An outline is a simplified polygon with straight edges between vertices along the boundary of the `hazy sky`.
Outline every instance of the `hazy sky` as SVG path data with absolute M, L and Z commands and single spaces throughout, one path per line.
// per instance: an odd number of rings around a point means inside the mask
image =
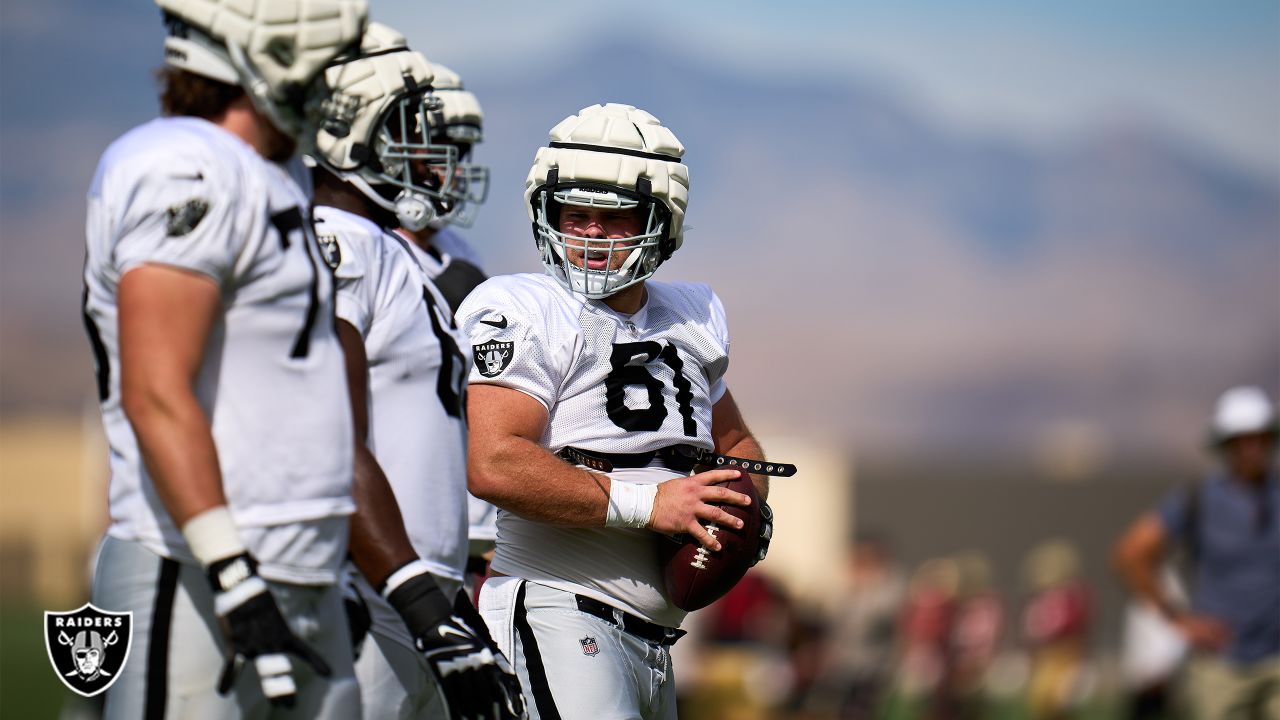
M 471 236 L 494 272 L 537 268 L 519 190 L 530 155 L 554 121 L 592 101 L 642 98 L 679 131 L 699 164 L 692 241 L 660 277 L 717 282 L 737 322 L 736 378 L 769 378 L 784 346 L 805 363 L 821 316 L 808 310 L 830 304 L 832 287 L 853 292 L 843 355 L 854 368 L 833 387 L 817 381 L 785 394 L 743 383 L 741 401 L 797 419 L 831 405 L 812 425 L 832 421 L 867 445 L 882 437 L 909 446 L 973 428 L 1002 434 L 1011 427 L 1140 429 L 1152 438 L 1196 437 L 1213 394 L 1242 378 L 1271 383 L 1280 357 L 1274 298 L 1279 254 L 1275 189 L 1280 181 L 1280 4 L 1272 0 L 1062 0 L 1053 3 L 1004 0 L 863 2 L 652 0 L 644 3 L 372 0 L 374 18 L 398 27 L 429 57 L 459 70 L 491 114 L 481 160 L 494 166 L 495 190 Z M 157 112 L 151 72 L 162 62 L 160 13 L 150 0 L 6 0 L 0 4 L 0 317 L 0 373 L 29 409 L 54 403 L 65 383 L 36 387 L 27 377 L 71 378 L 88 393 L 92 375 L 79 318 L 85 192 L 99 154 L 114 137 Z M 751 177 L 781 147 L 800 181 L 777 189 L 777 213 L 744 214 L 733 177 Z M 797 233 L 821 239 L 826 283 L 772 239 Z M 752 248 L 728 283 L 729 268 L 707 263 L 729 237 Z M 668 93 L 654 83 L 686 62 L 701 64 Z M 835 208 L 851 232 L 833 233 L 821 223 Z M 626 74 L 647 66 L 654 75 L 629 83 Z M 1241 179 L 1241 166 L 1268 179 Z M 610 59 L 613 42 L 629 48 Z
M 1208 3 L 1197 0 L 1078 0 L 1048 3 L 1001 0 L 882 2 L 762 2 L 650 0 L 644 3 L 610 4 L 572 0 L 544 3 L 478 0 L 437 5 L 421 0 L 377 0 L 372 16 L 402 28 L 428 55 L 466 71 L 531 65 L 563 44 L 584 41 L 603 34 L 603 28 L 628 28 L 638 37 L 661 37 L 713 62 L 745 70 L 808 79 L 825 74 L 835 81 L 849 73 L 883 79 L 959 126 L 978 132 L 1013 133 L 1034 141 L 1056 142 L 1087 125 L 1126 122 L 1132 115 L 1155 120 L 1272 177 L 1280 177 L 1280 3 L 1268 0 Z
M 401 28 L 430 57 L 456 67 L 466 76 L 492 77 L 507 72 L 522 75 L 565 47 L 631 34 L 737 73 L 763 73 L 806 81 L 877 80 L 908 97 L 951 127 L 1056 145 L 1100 123 L 1153 122 L 1272 178 L 1280 180 L 1280 4 L 1272 0 L 1234 0 L 1217 4 L 1195 0 L 1074 0 L 1066 3 L 1001 0 L 878 2 L 678 0 L 615 3 L 581 0 L 529 3 L 512 0 L 469 0 L 448 3 L 423 0 L 372 0 L 372 17 Z M 94 0 L 7 0 L 0 10 L 0 74 L 8 100 L 0 108 L 5 131 L 22 124 L 66 123 L 62 102 L 77 84 L 91 98 L 107 84 L 130 94 L 122 106 L 138 105 L 139 121 L 153 110 L 132 100 L 152 95 L 143 69 L 159 63 L 161 30 L 157 12 L 148 0 L 118 0 L 109 7 Z M 108 52 L 116 62 L 101 65 Z

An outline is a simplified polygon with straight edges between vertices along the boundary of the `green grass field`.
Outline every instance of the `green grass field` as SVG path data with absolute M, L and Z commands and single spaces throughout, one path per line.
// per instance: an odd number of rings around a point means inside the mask
M 43 610 L 6 603 L 0 611 L 0 718 L 9 719 L 29 718 L 34 720 L 56 717 L 67 698 L 79 698 L 63 686 L 54 673 L 49 661 L 43 638 Z

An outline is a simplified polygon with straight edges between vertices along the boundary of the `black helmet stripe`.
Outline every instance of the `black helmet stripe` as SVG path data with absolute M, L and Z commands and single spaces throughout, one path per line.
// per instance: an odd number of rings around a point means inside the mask
M 559 149 L 583 150 L 597 152 L 618 154 L 654 160 L 681 163 L 681 159 L 674 156 L 657 153 L 652 153 L 636 150 L 610 147 L 581 143 L 574 143 L 554 141 L 549 143 L 549 147 Z

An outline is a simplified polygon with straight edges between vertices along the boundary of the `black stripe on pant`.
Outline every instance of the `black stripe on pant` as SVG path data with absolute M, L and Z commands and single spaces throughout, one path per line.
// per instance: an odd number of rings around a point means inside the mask
M 528 622 L 525 601 L 526 582 L 521 581 L 515 600 L 514 626 L 520 638 L 526 667 L 528 671 L 532 692 L 539 717 L 543 720 L 561 720 L 549 687 L 544 666 L 534 634 Z
M 148 652 L 144 719 L 149 720 L 163 720 L 166 712 L 168 663 L 173 607 L 179 578 L 180 566 L 178 562 L 166 558 L 161 561 L 152 616 Z

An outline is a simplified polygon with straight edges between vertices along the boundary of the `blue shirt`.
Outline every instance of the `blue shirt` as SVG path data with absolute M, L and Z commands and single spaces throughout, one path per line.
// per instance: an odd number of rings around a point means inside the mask
M 1189 543 L 1198 549 L 1195 561 L 1192 605 L 1195 611 L 1218 618 L 1231 627 L 1232 639 L 1226 653 L 1228 658 L 1240 663 L 1251 663 L 1280 657 L 1280 480 L 1273 470 L 1261 487 L 1252 486 L 1219 472 L 1210 475 L 1196 488 L 1199 494 L 1198 523 L 1189 522 L 1188 509 L 1189 487 L 1169 494 L 1159 508 L 1158 514 L 1165 531 L 1172 540 L 1186 547 Z M 1195 540 L 1188 536 L 1193 524 L 1197 528 Z

